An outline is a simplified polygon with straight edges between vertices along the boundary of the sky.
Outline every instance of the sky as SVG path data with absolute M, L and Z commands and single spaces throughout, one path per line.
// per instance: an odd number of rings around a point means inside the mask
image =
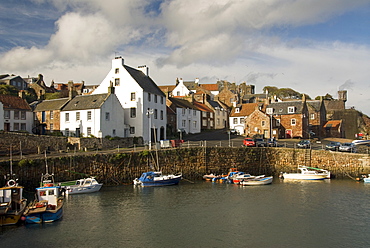
M 177 77 L 189 81 L 199 77 L 201 83 L 215 83 L 219 80 L 225 80 L 239 84 L 245 82 L 256 86 L 256 93 L 262 93 L 264 86 L 274 86 L 280 88 L 291 88 L 298 92 L 308 94 L 312 99 L 317 96 L 329 94 L 336 98 L 338 90 L 348 90 L 346 108 L 352 107 L 370 116 L 370 0 L 364 0 L 198 0 L 5 0 L 1 0 L 0 8 L 0 74 L 15 74 L 24 77 L 43 74 L 47 86 L 52 82 L 83 81 L 88 85 L 99 85 L 111 68 L 111 61 L 116 56 L 123 56 L 126 65 L 136 68 L 141 65 L 148 65 L 150 76 L 158 85 L 174 85 Z

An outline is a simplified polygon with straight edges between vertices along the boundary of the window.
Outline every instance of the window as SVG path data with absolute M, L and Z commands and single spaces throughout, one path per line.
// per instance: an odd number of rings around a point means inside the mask
M 87 136 L 90 136 L 91 134 L 91 127 L 87 127 Z
M 154 118 L 157 119 L 158 118 L 157 114 L 158 116 L 158 112 L 156 108 L 154 111 Z
M 65 136 L 69 137 L 70 134 L 69 129 L 70 128 L 66 128 L 65 131 Z
M 115 74 L 118 74 L 119 72 L 119 68 L 115 68 Z
M 14 111 L 14 119 L 19 119 L 19 111 Z
M 245 123 L 245 119 L 243 118 L 240 119 L 240 124 L 244 124 Z
M 216 120 L 216 125 L 220 125 L 220 119 L 218 117 Z
M 130 134 L 135 134 L 135 127 L 130 127 Z
M 291 119 L 291 124 L 292 126 L 296 125 L 296 119 Z
M 119 86 L 120 84 L 120 78 L 115 78 L 115 86 Z
M 280 126 L 280 124 L 281 120 L 280 119 L 276 119 L 276 126 Z
M 233 124 L 238 124 L 238 118 L 233 118 Z
M 161 110 L 160 115 L 160 119 L 163 120 L 164 118 L 164 114 L 163 110 Z
M 76 120 L 79 121 L 80 119 L 80 112 L 76 112 Z
M 295 108 L 293 107 L 288 107 L 288 113 L 294 113 Z
M 131 92 L 131 101 L 135 101 L 136 99 L 136 93 L 135 92 Z
M 41 116 L 41 122 L 45 122 L 46 120 L 46 115 L 45 111 L 42 111 Z
M 51 123 L 49 127 L 49 130 L 52 131 L 53 129 L 53 124 Z
M 136 118 L 136 108 L 130 108 L 130 117 L 132 118 Z
M 261 126 L 265 126 L 265 121 L 261 121 Z
M 22 131 L 26 131 L 26 123 L 21 123 L 21 129 Z
M 193 110 L 193 116 L 196 116 L 196 110 Z
M 21 119 L 24 120 L 26 119 L 26 112 L 25 111 L 21 111 Z
M 197 128 L 197 121 L 194 121 L 193 123 L 193 127 L 196 128 Z
M 111 113 L 107 112 L 105 114 L 105 120 L 108 121 L 110 120 L 110 114 Z
M 187 110 L 183 109 L 182 110 L 182 115 L 185 115 L 185 111 Z
M 114 128 L 112 131 L 113 136 L 116 136 L 116 130 Z
M 152 94 L 148 93 L 148 100 L 150 103 L 151 99 L 151 95 Z
M 68 122 L 69 122 L 69 113 L 65 113 L 65 121 Z M 67 136 L 68 136 L 68 135 L 67 134 Z
M 182 120 L 182 127 L 185 127 L 186 125 L 186 120 Z
M 92 115 L 91 111 L 88 111 L 87 114 L 87 120 L 91 120 L 92 119 Z
M 54 116 L 53 111 L 50 111 L 50 119 L 53 119 Z
M 210 113 L 210 118 L 213 118 L 213 112 Z
M 315 114 L 311 114 L 310 117 L 310 119 L 315 119 Z
M 4 118 L 6 119 L 10 119 L 10 111 L 8 110 L 4 110 Z
M 19 129 L 19 123 L 14 123 L 14 131 L 18 131 Z
M 180 96 L 180 91 L 177 91 L 176 95 L 179 96 Z
M 235 113 L 239 113 L 240 112 L 239 108 L 236 108 L 235 111 Z
M 154 95 L 154 102 L 157 103 L 157 95 Z
M 164 102 L 164 98 L 165 97 L 161 96 L 161 104 L 165 103 Z

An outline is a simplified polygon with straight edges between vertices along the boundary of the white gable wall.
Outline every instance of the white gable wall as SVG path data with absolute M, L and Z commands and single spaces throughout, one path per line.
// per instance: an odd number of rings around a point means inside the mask
M 183 84 L 183 80 L 181 79 L 179 79 L 179 83 L 174 89 L 172 92 L 172 95 L 175 96 L 188 96 L 190 94 L 190 90 Z
M 93 93 L 96 94 L 107 93 L 110 82 L 113 82 L 113 86 L 115 87 L 115 94 L 121 103 L 124 110 L 124 114 L 125 124 L 130 128 L 134 128 L 135 132 L 133 133 L 127 132 L 128 137 L 142 137 L 147 144 L 149 140 L 149 119 L 147 115 L 148 108 L 149 109 L 157 110 L 157 119 L 154 115 L 151 115 L 151 126 L 158 129 L 157 133 L 159 137 L 159 131 L 162 127 L 164 138 L 166 138 L 166 100 L 164 96 L 157 96 L 157 102 L 155 102 L 155 95 L 151 93 L 150 102 L 149 99 L 148 92 L 144 92 L 143 88 L 134 80 L 124 67 L 124 60 L 121 58 L 112 59 L 112 67 L 106 77 Z M 136 117 L 132 118 L 131 115 L 131 108 L 136 108 Z M 131 100 L 132 93 L 135 93 L 135 99 Z M 116 79 L 119 79 L 119 86 L 116 82 Z M 163 113 L 163 117 L 161 120 L 161 111 Z M 157 140 L 161 139 L 157 136 Z

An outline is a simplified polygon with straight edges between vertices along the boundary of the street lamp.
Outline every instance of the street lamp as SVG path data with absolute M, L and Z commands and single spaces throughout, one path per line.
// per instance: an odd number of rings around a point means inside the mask
M 153 113 L 153 109 L 148 109 L 146 115 L 148 116 L 149 120 L 149 134 L 148 134 L 149 136 L 148 140 L 149 150 L 151 150 L 151 116 Z

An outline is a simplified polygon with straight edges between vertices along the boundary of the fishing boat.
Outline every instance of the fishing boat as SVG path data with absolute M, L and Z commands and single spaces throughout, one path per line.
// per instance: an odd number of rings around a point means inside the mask
M 54 175 L 48 173 L 48 168 L 46 163 L 46 173 L 41 175 L 41 180 L 40 187 L 36 188 L 36 199 L 28 205 L 24 213 L 25 222 L 29 224 L 53 222 L 59 220 L 63 215 L 64 196 L 63 192 L 66 191 L 60 186 L 55 184 L 54 179 Z
M 135 178 L 133 181 L 134 185 L 142 186 L 143 187 L 164 186 L 175 185 L 179 184 L 180 180 L 182 179 L 182 175 L 180 174 L 177 175 L 173 174 L 163 175 L 162 172 L 149 171 L 144 173 L 139 177 L 141 178 Z
M 6 185 L 0 188 L 0 226 L 11 225 L 17 224 L 20 220 L 26 208 L 27 204 L 27 200 L 23 196 L 23 191 L 24 187 L 18 185 L 18 179 L 13 179 L 14 175 L 12 169 L 12 161 L 10 158 L 10 173 L 6 177 Z
M 261 175 L 253 178 L 248 179 L 244 179 L 244 180 L 240 182 L 240 185 L 247 186 L 266 185 L 271 184 L 273 180 L 273 176 L 270 176 L 266 177 L 265 175 Z
M 79 179 L 71 182 L 75 184 L 70 184 L 70 182 L 68 182 L 60 183 L 60 186 L 65 189 L 66 194 L 68 195 L 85 193 L 89 193 L 96 192 L 100 190 L 103 184 L 102 183 L 98 183 L 96 179 L 93 177 L 89 177 L 87 178 Z
M 330 172 L 324 169 L 322 169 L 311 167 L 303 166 L 299 166 L 298 169 L 299 173 L 282 173 L 280 174 L 280 178 L 285 179 L 289 179 L 308 180 L 319 180 L 330 179 Z

